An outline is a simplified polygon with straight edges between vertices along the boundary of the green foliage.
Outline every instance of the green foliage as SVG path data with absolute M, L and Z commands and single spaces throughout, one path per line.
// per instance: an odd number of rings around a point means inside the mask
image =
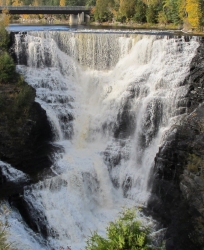
M 28 109 L 33 100 L 33 91 L 31 87 L 27 84 L 23 82 L 24 83 L 20 83 L 21 86 L 20 91 L 18 94 L 15 98 L 15 106 L 18 108 L 27 107 Z
M 194 154 L 189 154 L 188 161 L 187 169 L 191 172 L 194 173 L 198 173 L 200 171 L 201 173 L 201 175 L 204 169 L 204 163 L 201 157 L 197 156 Z
M 0 56 L 0 82 L 6 83 L 10 81 L 13 77 L 15 73 L 15 65 L 12 58 L 10 56 L 7 52 L 3 52 Z
M 177 25 L 178 24 L 182 21 L 181 20 L 179 16 L 179 1 L 177 0 L 166 0 L 164 1 L 163 12 L 166 16 L 167 20 L 169 23 L 173 23 Z
M 182 24 L 184 28 L 188 30 L 190 29 L 201 30 L 204 23 L 204 0 L 15 0 L 7 1 L 8 4 L 12 4 L 17 3 L 23 5 L 34 5 L 39 6 L 43 5 L 48 6 L 59 6 L 62 1 L 63 1 L 63 6 L 94 6 L 93 10 L 91 14 L 91 20 L 108 21 L 112 21 L 112 18 L 119 22 L 125 22 L 131 20 L 141 23 L 147 22 L 148 23 L 153 23 L 165 24 L 166 28 L 171 27 L 175 28 L 178 24 Z M 7 44 L 7 37 L 6 33 L 2 30 L 2 39 L 0 39 L 3 44 Z M 14 18 L 19 18 L 18 14 L 11 17 Z
M 138 0 L 136 5 L 135 8 L 135 14 L 133 20 L 137 22 L 146 22 L 146 7 L 144 3 L 142 1 Z
M 156 23 L 157 21 L 157 15 L 155 6 L 151 5 L 147 8 L 146 14 L 146 18 L 148 23 Z
M 135 13 L 135 9 L 136 1 L 134 0 L 124 0 L 122 1 L 121 2 L 120 7 L 120 11 L 123 16 L 125 16 L 129 21 L 129 19 L 134 17 Z
M 40 7 L 40 5 L 49 6 L 59 6 L 60 4 L 60 0 L 21 0 L 22 5 L 34 5 L 34 3 L 37 3 Z M 94 6 L 96 2 L 95 0 L 66 0 L 65 3 L 66 6 L 84 6 L 88 5 L 90 6 Z
M 114 4 L 114 0 L 97 0 L 96 3 L 96 7 L 94 13 L 95 20 L 105 21 L 107 20 L 111 20 L 112 18 L 112 14 L 110 10 L 111 6 Z
M 86 6 L 95 6 L 96 4 L 96 0 L 87 0 L 86 2 Z
M 11 245 L 11 244 L 7 242 L 7 229 L 9 228 L 9 224 L 7 220 L 7 215 L 8 215 L 10 211 L 7 209 L 6 205 L 3 205 L 2 207 L 2 211 L 0 215 L 0 219 L 3 213 L 6 219 L 4 223 L 1 219 L 0 222 L 0 250 L 9 250 Z
M 136 209 L 128 209 L 120 213 L 119 218 L 115 222 L 111 222 L 107 228 L 107 238 L 100 236 L 95 230 L 92 234 L 87 240 L 87 246 L 84 248 L 87 250 L 142 250 L 151 250 L 156 249 L 148 245 L 151 243 L 148 237 L 150 233 L 150 229 L 148 226 L 144 226 L 136 217 Z
M 1 93 L 0 96 L 0 109 L 5 105 L 6 97 L 5 93 Z
M 166 14 L 164 13 L 166 12 L 160 11 L 158 15 L 158 22 L 161 24 L 165 24 L 165 26 L 168 22 L 168 19 Z
M 0 49 L 5 50 L 9 49 L 8 48 L 9 41 L 10 41 L 8 32 L 7 31 L 4 26 L 1 25 L 0 28 Z

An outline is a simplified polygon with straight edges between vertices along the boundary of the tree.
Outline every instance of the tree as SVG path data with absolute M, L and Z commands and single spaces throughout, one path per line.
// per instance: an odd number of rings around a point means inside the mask
M 66 1 L 64 0 L 60 0 L 60 6 L 66 6 Z
M 2 17 L 1 26 L 3 26 L 3 28 L 7 27 L 8 26 L 10 21 L 10 17 L 9 10 L 6 8 L 5 7 L 2 11 Z
M 200 0 L 186 0 L 186 10 L 188 14 L 188 20 L 190 24 L 191 24 L 194 29 L 199 30 L 201 26 L 201 21 L 202 15 L 201 8 L 201 4 Z
M 21 0 L 14 0 L 12 4 L 14 6 L 18 6 L 22 5 L 22 4 Z
M 146 22 L 146 6 L 142 1 L 138 0 L 136 5 L 135 7 L 135 11 L 134 20 L 137 22 Z
M 135 0 L 121 0 L 120 3 L 120 10 L 119 8 L 120 13 L 128 19 L 132 18 L 135 14 L 135 10 L 136 2 Z
M 168 19 L 166 14 L 165 11 L 160 11 L 158 15 L 158 21 L 161 25 L 162 24 L 166 25 L 168 23 Z
M 13 78 L 15 71 L 15 65 L 12 58 L 11 58 L 7 52 L 4 52 L 4 53 L 0 55 L 0 81 L 6 83 Z
M 7 10 L 6 8 L 2 10 L 2 20 L 0 22 L 0 49 L 3 50 L 7 50 L 9 42 L 10 41 L 8 33 L 6 29 L 5 29 L 9 24 L 10 17 L 8 9 Z
M 100 20 L 104 21 L 110 19 L 111 17 L 111 8 L 114 4 L 114 0 L 97 0 L 96 3 L 95 11 L 94 12 L 94 16 L 96 20 Z
M 35 0 L 32 5 L 34 6 L 38 6 L 39 4 L 37 0 Z
M 179 0 L 165 0 L 163 3 L 163 9 L 160 13 L 159 11 L 158 20 L 161 23 L 174 23 L 176 25 L 180 23 L 181 21 L 180 17 L 179 16 Z
M 96 0 L 87 0 L 86 2 L 86 6 L 95 6 L 96 4 Z
M 150 5 L 150 7 L 149 5 L 146 11 L 146 15 L 147 21 L 149 23 L 156 23 L 157 19 L 157 15 L 155 6 L 154 5 Z

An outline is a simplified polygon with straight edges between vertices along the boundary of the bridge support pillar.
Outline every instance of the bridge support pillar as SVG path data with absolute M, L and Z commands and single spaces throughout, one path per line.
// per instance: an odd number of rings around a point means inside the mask
M 78 15 L 78 24 L 84 24 L 85 22 L 85 17 L 84 12 L 80 13 Z
M 70 14 L 69 20 L 69 24 L 72 25 L 77 25 L 78 23 L 78 16 L 73 14 Z
M 85 21 L 86 23 L 90 23 L 90 15 L 86 14 L 85 17 Z
M 81 13 L 77 14 L 79 15 L 70 14 L 69 20 L 69 24 L 72 25 L 82 24 L 89 23 L 90 21 L 90 16 L 86 14 L 83 12 Z

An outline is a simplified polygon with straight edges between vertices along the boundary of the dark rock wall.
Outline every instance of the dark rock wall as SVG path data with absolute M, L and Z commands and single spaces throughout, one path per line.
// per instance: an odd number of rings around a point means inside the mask
M 45 112 L 38 103 L 35 102 L 35 90 L 24 82 L 20 85 L 14 81 L 14 82 L 0 85 L 0 99 L 4 98 L 0 106 L 0 160 L 7 163 L 11 164 L 11 166 L 26 173 L 32 182 L 38 181 L 44 170 L 49 169 L 52 163 L 52 159 L 51 158 L 53 150 L 55 150 L 54 146 L 50 143 L 53 137 L 53 134 Z M 0 193 L 0 197 L 8 196 L 14 193 L 16 193 L 23 188 L 23 183 L 7 183 L 0 168 L 0 178 L 1 180 L 0 185 L 1 189 Z M 28 99 L 28 100 L 19 104 L 20 98 L 22 96 Z M 29 93 L 27 94 L 21 94 L 23 93 Z
M 161 221 L 162 227 L 167 227 L 166 240 L 166 250 L 197 250 L 204 249 L 204 167 L 204 104 L 202 104 L 204 100 L 204 46 L 203 39 L 201 39 L 197 54 L 192 61 L 189 76 L 185 79 L 184 84 L 189 84 L 189 90 L 185 100 L 187 107 L 188 113 L 180 122 L 180 124 L 174 126 L 171 130 L 164 144 L 160 148 L 158 153 L 155 158 L 155 165 L 153 171 L 152 195 L 148 203 L 148 208 L 154 217 Z

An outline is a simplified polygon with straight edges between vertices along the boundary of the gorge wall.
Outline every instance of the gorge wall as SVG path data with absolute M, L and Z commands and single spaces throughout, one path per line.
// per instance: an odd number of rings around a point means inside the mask
M 5 162 L 13 166 L 13 173 L 7 168 L 7 164 L 1 162 L 0 179 L 1 190 L 0 195 L 1 197 L 8 197 L 13 194 L 17 194 L 22 190 L 24 185 L 11 181 L 12 178 L 17 178 L 14 169 L 22 171 L 30 176 L 29 182 L 26 178 L 26 183 L 31 182 L 35 182 L 39 180 L 38 174 L 43 172 L 43 169 L 50 168 L 51 166 L 51 155 L 54 148 L 49 142 L 51 142 L 53 135 L 51 128 L 47 119 L 46 113 L 35 100 L 36 90 L 26 84 L 20 75 L 16 74 L 15 79 L 11 82 L 0 85 L 0 106 L 1 110 L 0 115 L 0 159 Z M 21 181 L 25 182 L 25 179 Z
M 25 78 L 29 85 L 36 89 L 36 100 L 31 109 L 32 118 L 28 118 L 27 125 L 22 131 L 28 144 L 22 142 L 22 148 L 17 147 L 20 141 L 10 139 L 14 153 L 12 157 L 7 148 L 10 144 L 2 137 L 5 144 L 1 151 L 1 167 L 3 175 L 14 167 L 19 170 L 18 175 L 23 179 L 25 173 L 36 181 L 24 182 L 19 196 L 8 195 L 10 206 L 14 208 L 10 216 L 12 239 L 16 241 L 19 248 L 38 249 L 56 249 L 70 245 L 75 250 L 84 246 L 84 239 L 89 233 L 89 228 L 93 230 L 97 229 L 104 235 L 106 223 L 112 219 L 122 206 L 136 206 L 142 203 L 149 213 L 161 223 L 159 227 L 167 227 L 167 249 L 202 249 L 203 196 L 202 163 L 202 110 L 203 92 L 203 40 L 195 37 L 181 37 L 125 33 L 69 32 L 51 31 L 47 32 L 31 32 L 14 34 L 17 69 Z M 25 237 L 15 238 L 18 230 Z M 150 223 L 149 219 L 143 217 L 144 223 Z M 157 229 L 152 221 L 153 230 Z M 17 183 L 17 179 L 13 178 L 13 183 Z M 53 144 L 47 144 L 51 139 Z M 196 165 L 193 171 L 191 165 Z M 51 153 L 52 161 L 48 157 Z
M 166 236 L 167 242 L 166 249 L 203 249 L 204 245 L 204 215 L 203 211 L 204 205 L 204 184 L 203 180 L 204 175 L 203 168 L 204 146 L 203 129 L 204 115 L 203 108 L 204 94 L 203 90 L 204 84 L 204 48 L 203 39 L 200 39 L 200 45 L 195 56 L 192 61 L 190 67 L 190 71 L 184 82 L 189 84 L 189 90 L 182 102 L 187 106 L 187 112 L 184 118 L 177 125 L 172 127 L 166 140 L 155 157 L 155 163 L 153 173 L 155 177 L 153 184 L 152 194 L 148 206 L 150 210 L 156 213 L 168 228 Z

